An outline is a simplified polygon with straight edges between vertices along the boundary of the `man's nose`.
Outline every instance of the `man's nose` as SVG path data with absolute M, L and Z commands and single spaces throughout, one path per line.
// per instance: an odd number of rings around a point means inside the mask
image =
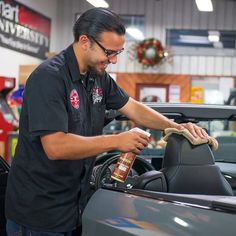
M 109 57 L 109 62 L 113 64 L 116 64 L 117 62 L 117 56 L 118 55 L 114 56 L 110 58 Z

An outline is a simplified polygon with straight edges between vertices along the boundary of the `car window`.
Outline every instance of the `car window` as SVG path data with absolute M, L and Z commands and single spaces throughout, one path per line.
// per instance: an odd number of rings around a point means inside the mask
M 236 161 L 236 121 L 218 120 L 213 121 L 198 122 L 200 126 L 206 128 L 209 134 L 217 139 L 219 146 L 218 145 L 218 150 L 213 153 L 214 156 L 216 161 L 223 162 L 235 163 Z

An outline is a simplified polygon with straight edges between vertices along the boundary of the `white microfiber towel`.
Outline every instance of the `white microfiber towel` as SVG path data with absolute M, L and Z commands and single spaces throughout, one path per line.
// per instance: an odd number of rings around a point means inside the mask
M 186 138 L 194 145 L 198 145 L 206 143 L 208 143 L 213 151 L 216 151 L 218 148 L 218 144 L 217 140 L 213 137 L 209 136 L 205 138 L 195 137 L 190 133 L 187 129 L 179 130 L 175 128 L 167 128 L 164 130 L 165 136 L 161 139 L 164 140 L 166 142 L 167 142 L 170 135 L 174 133 L 177 134 L 182 135 Z

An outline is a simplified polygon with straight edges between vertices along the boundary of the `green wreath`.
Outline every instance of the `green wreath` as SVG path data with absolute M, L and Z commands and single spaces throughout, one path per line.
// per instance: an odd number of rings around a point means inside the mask
M 137 53 L 137 58 L 139 62 L 145 66 L 153 66 L 159 63 L 165 56 L 164 54 L 165 52 L 160 41 L 156 39 L 152 38 L 150 39 L 146 39 L 139 43 L 136 49 Z

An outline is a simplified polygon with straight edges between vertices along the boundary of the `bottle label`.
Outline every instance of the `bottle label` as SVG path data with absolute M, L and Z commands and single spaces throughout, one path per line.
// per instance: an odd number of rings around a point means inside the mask
M 132 166 L 136 156 L 134 153 L 123 153 L 119 158 L 114 170 L 111 177 L 112 178 L 116 180 L 121 182 L 125 182 L 126 179 Z
M 118 161 L 113 172 L 111 176 L 111 178 L 116 180 L 120 182 L 125 182 L 125 181 L 134 162 L 136 157 L 136 154 L 135 154 L 131 152 L 127 153 L 122 153 L 118 160 Z M 130 130 L 142 133 L 150 137 L 150 133 L 147 132 L 139 128 L 136 127 Z
M 120 169 L 118 170 L 125 171 L 127 170 L 127 167 L 125 165 L 121 164 L 121 166 L 120 164 L 118 168 Z

